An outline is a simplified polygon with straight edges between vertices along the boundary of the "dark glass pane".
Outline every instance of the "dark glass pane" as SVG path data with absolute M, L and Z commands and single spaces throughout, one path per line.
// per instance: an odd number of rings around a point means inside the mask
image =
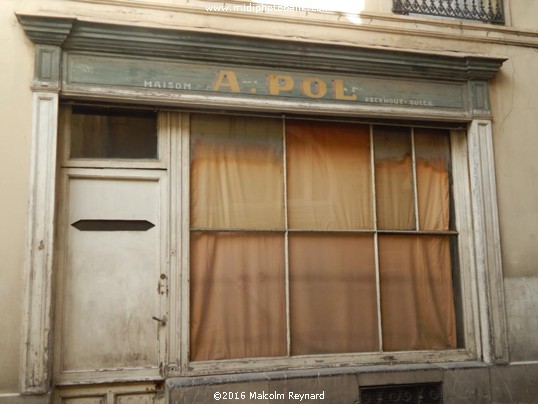
M 154 159 L 158 158 L 157 147 L 157 112 L 149 111 L 78 107 L 74 107 L 71 117 L 70 158 L 141 159 Z

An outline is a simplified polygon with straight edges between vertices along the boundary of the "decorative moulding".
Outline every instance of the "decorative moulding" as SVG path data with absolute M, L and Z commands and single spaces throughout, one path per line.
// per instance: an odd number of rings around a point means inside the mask
M 34 43 L 60 46 L 65 50 L 85 51 L 156 58 L 229 64 L 231 60 L 235 65 L 298 70 L 315 70 L 321 72 L 368 75 L 380 77 L 408 78 L 466 82 L 470 80 L 489 80 L 494 76 L 506 59 L 472 55 L 454 55 L 412 52 L 399 50 L 323 44 L 307 42 L 277 40 L 234 35 L 123 25 L 90 21 L 69 17 L 17 14 L 19 21 L 28 36 Z

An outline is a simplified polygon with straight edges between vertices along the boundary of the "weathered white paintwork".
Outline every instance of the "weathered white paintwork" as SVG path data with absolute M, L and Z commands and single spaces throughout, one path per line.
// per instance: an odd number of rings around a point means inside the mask
M 110 373 L 120 377 L 124 372 L 134 373 L 141 377 L 158 377 L 164 354 L 159 343 L 164 337 L 166 325 L 153 319 L 167 316 L 168 275 L 165 252 L 167 238 L 164 234 L 166 197 L 166 171 L 141 171 L 74 169 L 63 169 L 64 180 L 62 184 L 63 196 L 60 211 L 64 213 L 59 229 L 58 267 L 56 297 L 55 369 L 57 381 L 101 378 Z M 80 231 L 72 225 L 80 220 L 146 220 L 156 226 L 144 231 Z

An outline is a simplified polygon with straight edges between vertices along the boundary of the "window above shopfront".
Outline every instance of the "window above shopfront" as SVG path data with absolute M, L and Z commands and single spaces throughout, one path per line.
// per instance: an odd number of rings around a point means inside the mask
M 405 15 L 414 14 L 418 14 L 443 17 L 449 17 L 459 19 L 471 20 L 494 24 L 504 24 L 505 20 L 503 4 L 503 0 L 393 0 L 393 12 Z

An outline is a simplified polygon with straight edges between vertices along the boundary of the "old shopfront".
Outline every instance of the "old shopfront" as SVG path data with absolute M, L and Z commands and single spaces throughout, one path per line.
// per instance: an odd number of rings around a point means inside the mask
M 108 24 L 61 17 L 18 15 L 19 21 L 35 45 L 32 230 L 28 242 L 26 346 L 22 377 L 25 393 L 41 393 L 54 386 L 55 397 L 77 404 L 134 398 L 152 401 L 155 397 L 181 400 L 195 385 L 226 385 L 229 392 L 267 380 L 267 389 L 279 390 L 278 380 L 313 375 L 344 375 L 400 366 L 404 381 L 406 365 L 427 369 L 431 363 L 449 364 L 503 362 L 507 358 L 493 163 L 488 85 L 504 59 L 455 54 L 428 54 Z M 433 372 L 423 382 L 439 382 Z

